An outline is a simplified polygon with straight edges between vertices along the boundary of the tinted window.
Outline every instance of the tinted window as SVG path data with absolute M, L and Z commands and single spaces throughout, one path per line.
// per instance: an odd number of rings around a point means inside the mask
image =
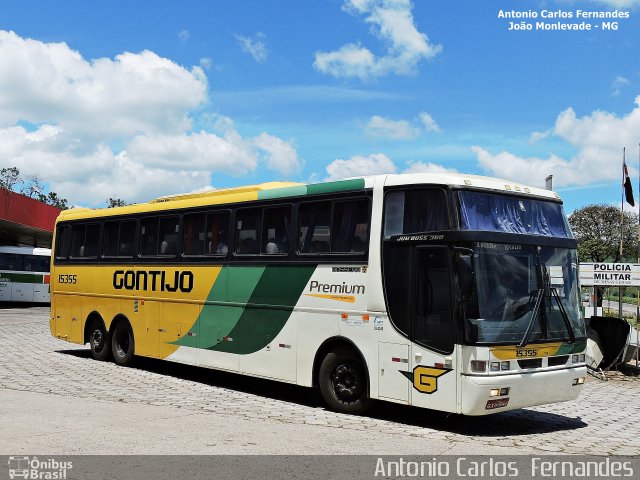
M 445 190 L 431 188 L 429 189 L 413 189 L 402 191 L 393 191 L 388 193 L 385 198 L 385 238 L 396 235 L 442 230 L 449 228 L 449 217 Z
M 274 208 L 268 208 L 264 210 L 263 218 L 262 237 L 262 253 L 269 254 L 286 254 L 289 250 L 289 236 L 291 212 L 290 207 L 278 207 Z
M 184 254 L 188 256 L 215 255 L 226 256 L 228 252 L 228 246 L 229 212 L 217 212 L 215 213 L 202 213 L 186 215 L 184 223 Z
M 98 250 L 99 234 L 100 228 L 98 224 L 76 224 L 71 227 L 71 257 L 80 258 L 93 258 L 97 257 Z
M 118 248 L 119 222 L 105 222 L 103 230 L 103 256 L 116 256 Z
M 367 199 L 360 199 L 355 201 L 343 202 L 335 202 L 333 206 L 333 216 L 332 227 L 331 250 L 332 253 L 363 253 L 367 251 L 369 214 L 368 207 L 369 203 Z
M 502 232 L 574 238 L 564 214 L 562 205 L 551 201 L 532 198 L 510 196 L 471 191 L 462 191 L 458 193 L 459 199 L 461 227 L 468 230 L 498 231 Z
M 179 216 L 171 216 L 169 217 L 158 217 L 144 218 L 141 220 L 140 235 L 140 254 L 144 256 L 171 256 L 177 254 L 177 246 L 179 227 Z
M 24 271 L 43 272 L 49 272 L 50 266 L 50 257 L 45 256 L 33 255 L 26 255 L 24 261 Z
M 236 220 L 236 253 L 242 255 L 258 253 L 258 240 L 257 236 L 259 229 L 260 216 L 261 210 L 257 209 L 245 209 L 241 210 L 238 210 Z
M 68 255 L 69 245 L 69 241 L 68 237 L 69 227 L 67 226 L 57 226 L 55 252 L 56 258 L 64 258 Z
M 24 270 L 24 260 L 23 255 L 14 254 L 8 253 L 0 253 L 0 270 L 16 271 L 20 271 Z
M 118 245 L 118 256 L 123 257 L 132 257 L 134 253 L 134 247 L 136 224 L 136 220 L 132 220 L 128 221 L 124 221 L 120 222 L 119 238 Z
M 133 249 L 136 223 L 133 219 L 126 221 L 112 221 L 104 223 L 103 234 L 103 256 L 108 257 L 129 257 L 133 256 L 134 248 Z
M 330 252 L 331 238 L 331 217 L 332 207 L 331 202 L 320 202 L 316 203 L 306 203 L 301 206 L 299 212 L 299 236 L 298 251 L 301 253 L 312 253 L 321 254 Z

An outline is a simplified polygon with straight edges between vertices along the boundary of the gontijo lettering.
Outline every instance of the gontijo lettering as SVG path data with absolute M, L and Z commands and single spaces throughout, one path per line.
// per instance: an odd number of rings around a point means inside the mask
M 159 270 L 142 271 L 124 270 L 116 270 L 113 275 L 113 287 L 116 289 L 162 291 L 174 292 L 178 291 L 188 293 L 193 289 L 194 277 L 192 271 L 175 271 L 172 278 L 168 278 L 167 272 Z

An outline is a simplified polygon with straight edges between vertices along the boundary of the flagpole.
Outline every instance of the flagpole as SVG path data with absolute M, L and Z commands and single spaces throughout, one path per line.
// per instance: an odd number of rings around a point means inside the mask
M 637 298 L 636 321 L 636 369 L 640 362 L 640 295 L 640 288 L 637 288 Z M 639 213 L 638 218 L 638 237 L 637 256 L 638 264 L 640 264 L 640 198 L 638 202 Z M 639 168 L 638 187 L 638 191 L 640 196 L 640 141 L 638 147 L 638 164 Z
M 622 180 L 622 185 L 621 212 L 620 235 L 620 262 L 622 262 L 623 250 L 624 224 L 624 210 L 625 196 L 626 170 L 625 172 L 626 162 L 625 147 L 623 147 L 623 157 Z M 618 288 L 619 299 L 618 303 L 619 309 L 619 318 L 623 318 L 622 311 L 622 287 L 620 284 Z

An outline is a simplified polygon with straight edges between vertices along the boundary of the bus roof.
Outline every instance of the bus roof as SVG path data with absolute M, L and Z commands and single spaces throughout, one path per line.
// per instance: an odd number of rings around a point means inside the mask
M 269 182 L 260 184 L 188 193 L 159 197 L 148 202 L 119 207 L 98 209 L 76 208 L 63 211 L 57 221 L 101 217 L 138 213 L 175 210 L 184 208 L 244 202 L 266 199 L 287 198 L 338 192 L 356 191 L 372 188 L 375 180 L 382 177 L 386 186 L 422 184 L 446 185 L 485 189 L 496 191 L 538 196 L 558 200 L 559 196 L 555 192 L 496 178 L 451 172 L 453 173 L 442 173 L 392 174 L 347 179 L 338 181 L 313 184 L 306 184 L 290 182 Z

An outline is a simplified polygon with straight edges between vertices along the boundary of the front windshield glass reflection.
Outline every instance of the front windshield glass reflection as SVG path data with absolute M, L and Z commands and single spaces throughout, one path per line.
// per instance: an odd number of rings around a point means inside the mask
M 577 274 L 577 259 L 575 250 L 560 248 L 513 244 L 478 243 L 474 246 L 473 267 L 475 280 L 470 291 L 465 296 L 466 337 L 469 343 L 519 343 L 526 337 L 527 343 L 554 341 L 569 341 L 571 337 L 568 322 L 576 339 L 585 336 L 584 322 L 581 316 Z M 527 337 L 526 332 L 531 324 L 531 331 Z M 536 309 L 536 300 L 540 297 L 539 304 Z M 545 277 L 548 284 L 545 290 Z

